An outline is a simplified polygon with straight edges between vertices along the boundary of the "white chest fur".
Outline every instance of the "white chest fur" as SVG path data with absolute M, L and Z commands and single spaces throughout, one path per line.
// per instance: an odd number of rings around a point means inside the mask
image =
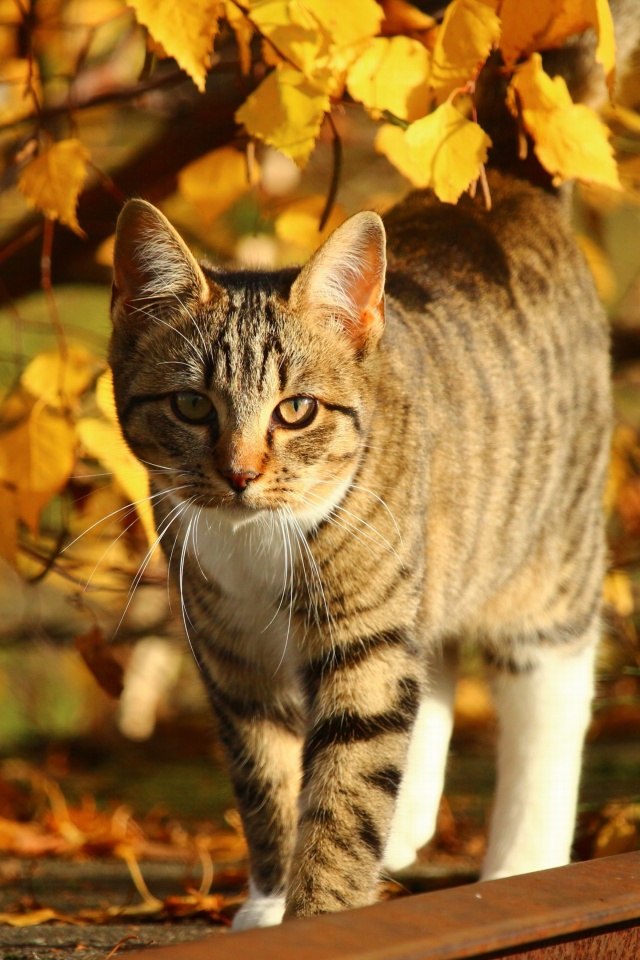
M 187 549 L 195 558 L 202 577 L 213 582 L 223 591 L 221 612 L 231 627 L 245 635 L 247 643 L 246 652 L 264 655 L 276 665 L 286 658 L 290 662 L 296 648 L 296 624 L 291 612 L 294 579 L 292 566 L 298 562 L 299 548 L 292 532 L 272 514 L 236 520 L 223 510 L 191 510 L 192 530 Z

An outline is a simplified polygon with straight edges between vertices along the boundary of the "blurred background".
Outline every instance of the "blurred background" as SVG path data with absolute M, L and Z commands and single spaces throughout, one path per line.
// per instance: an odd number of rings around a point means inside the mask
M 239 137 L 233 114 L 260 77 L 260 64 L 247 76 L 239 60 L 252 42 L 240 23 L 222 26 L 203 94 L 152 42 L 121 0 L 43 0 L 28 8 L 13 0 L 0 0 L 0 758 L 0 851 L 16 856 L 113 854 L 119 836 L 112 814 L 126 803 L 150 837 L 179 849 L 186 837 L 238 836 L 231 795 L 215 743 L 215 731 L 179 626 L 145 503 L 145 478 L 125 448 L 114 420 L 105 356 L 109 332 L 110 265 L 115 223 L 123 198 L 139 195 L 159 205 L 198 255 L 220 264 L 277 266 L 304 260 L 345 216 L 367 207 L 384 213 L 411 185 L 373 146 L 377 123 L 360 105 L 345 101 L 335 107 L 304 170 L 276 150 Z M 605 587 L 606 629 L 592 729 L 588 745 L 576 855 L 586 858 L 640 847 L 640 404 L 640 114 L 640 69 L 627 78 L 620 96 L 625 111 L 605 111 L 620 162 L 623 190 L 579 186 L 575 192 L 575 228 L 610 318 L 617 418 L 605 508 L 609 517 L 611 569 Z M 470 652 L 459 688 L 456 730 L 438 837 L 431 845 L 430 862 L 448 876 L 473 877 L 484 848 L 484 824 L 493 781 L 494 718 L 487 688 Z M 32 207 L 19 183 L 23 170 L 43 144 L 61 140 L 85 146 L 86 155 L 73 146 L 64 175 L 80 182 L 57 223 Z M 76 829 L 76 847 L 52 842 L 66 822 Z M 230 841 L 228 856 L 237 861 L 243 849 Z M 98 830 L 103 846 L 81 843 Z

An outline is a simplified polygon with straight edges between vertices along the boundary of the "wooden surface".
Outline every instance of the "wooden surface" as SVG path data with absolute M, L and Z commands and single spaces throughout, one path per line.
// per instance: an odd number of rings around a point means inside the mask
M 358 910 L 289 922 L 279 927 L 226 935 L 216 934 L 204 941 L 130 954 L 145 960 L 280 960 L 293 957 L 302 960 L 455 960 L 509 956 L 540 958 L 563 957 L 606 957 L 635 959 L 640 956 L 637 926 L 640 922 L 640 852 L 522 876 L 414 896 Z

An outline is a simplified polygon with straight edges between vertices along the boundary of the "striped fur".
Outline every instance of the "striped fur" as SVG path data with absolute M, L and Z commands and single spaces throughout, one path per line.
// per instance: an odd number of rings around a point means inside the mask
M 504 827 L 493 825 L 489 876 L 553 865 L 568 858 L 582 735 L 588 714 L 592 653 L 597 638 L 604 557 L 601 499 L 609 445 L 610 404 L 607 330 L 587 268 L 570 234 L 562 196 L 496 172 L 490 177 L 493 211 L 466 197 L 455 207 L 440 205 L 426 193 L 413 193 L 386 217 L 386 297 L 381 300 L 385 232 L 375 214 L 358 215 L 338 230 L 303 271 L 225 273 L 195 262 L 158 211 L 138 200 L 128 204 L 118 231 L 111 354 L 118 412 L 127 442 L 144 463 L 155 465 L 152 482 L 158 532 L 182 599 L 185 628 L 203 674 L 225 748 L 251 851 L 253 896 L 238 925 L 277 922 L 286 901 L 286 916 L 300 916 L 367 904 L 374 898 L 383 855 L 393 865 L 410 858 L 432 830 L 450 724 L 452 680 L 430 714 L 429 685 L 436 686 L 441 654 L 468 640 L 478 643 L 496 678 L 508 738 L 502 754 Z M 576 678 L 573 733 L 554 728 L 572 770 L 565 781 L 530 785 L 527 770 L 552 771 L 554 717 L 563 724 L 567 690 L 547 677 Z M 296 395 L 317 398 L 317 415 L 305 428 L 292 429 L 272 419 L 278 403 Z M 171 395 L 192 390 L 211 399 L 217 414 L 203 424 L 184 423 L 175 415 Z M 540 714 L 544 735 L 528 760 L 526 721 L 510 723 L 515 689 L 521 716 Z M 563 810 L 561 835 L 546 844 L 532 833 L 549 829 L 550 796 Z M 418 768 L 423 752 L 438 760 L 427 784 Z M 244 489 L 234 489 L 225 475 L 251 476 Z

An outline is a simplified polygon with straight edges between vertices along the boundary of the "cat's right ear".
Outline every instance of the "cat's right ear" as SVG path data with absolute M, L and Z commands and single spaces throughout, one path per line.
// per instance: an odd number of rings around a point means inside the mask
M 151 204 L 143 200 L 135 199 L 126 203 L 118 219 L 114 252 L 114 274 L 112 298 L 112 315 L 115 323 L 135 319 L 136 323 L 142 323 L 152 303 L 164 302 L 171 304 L 206 300 L 211 291 L 201 267 L 182 239 L 163 214 Z

